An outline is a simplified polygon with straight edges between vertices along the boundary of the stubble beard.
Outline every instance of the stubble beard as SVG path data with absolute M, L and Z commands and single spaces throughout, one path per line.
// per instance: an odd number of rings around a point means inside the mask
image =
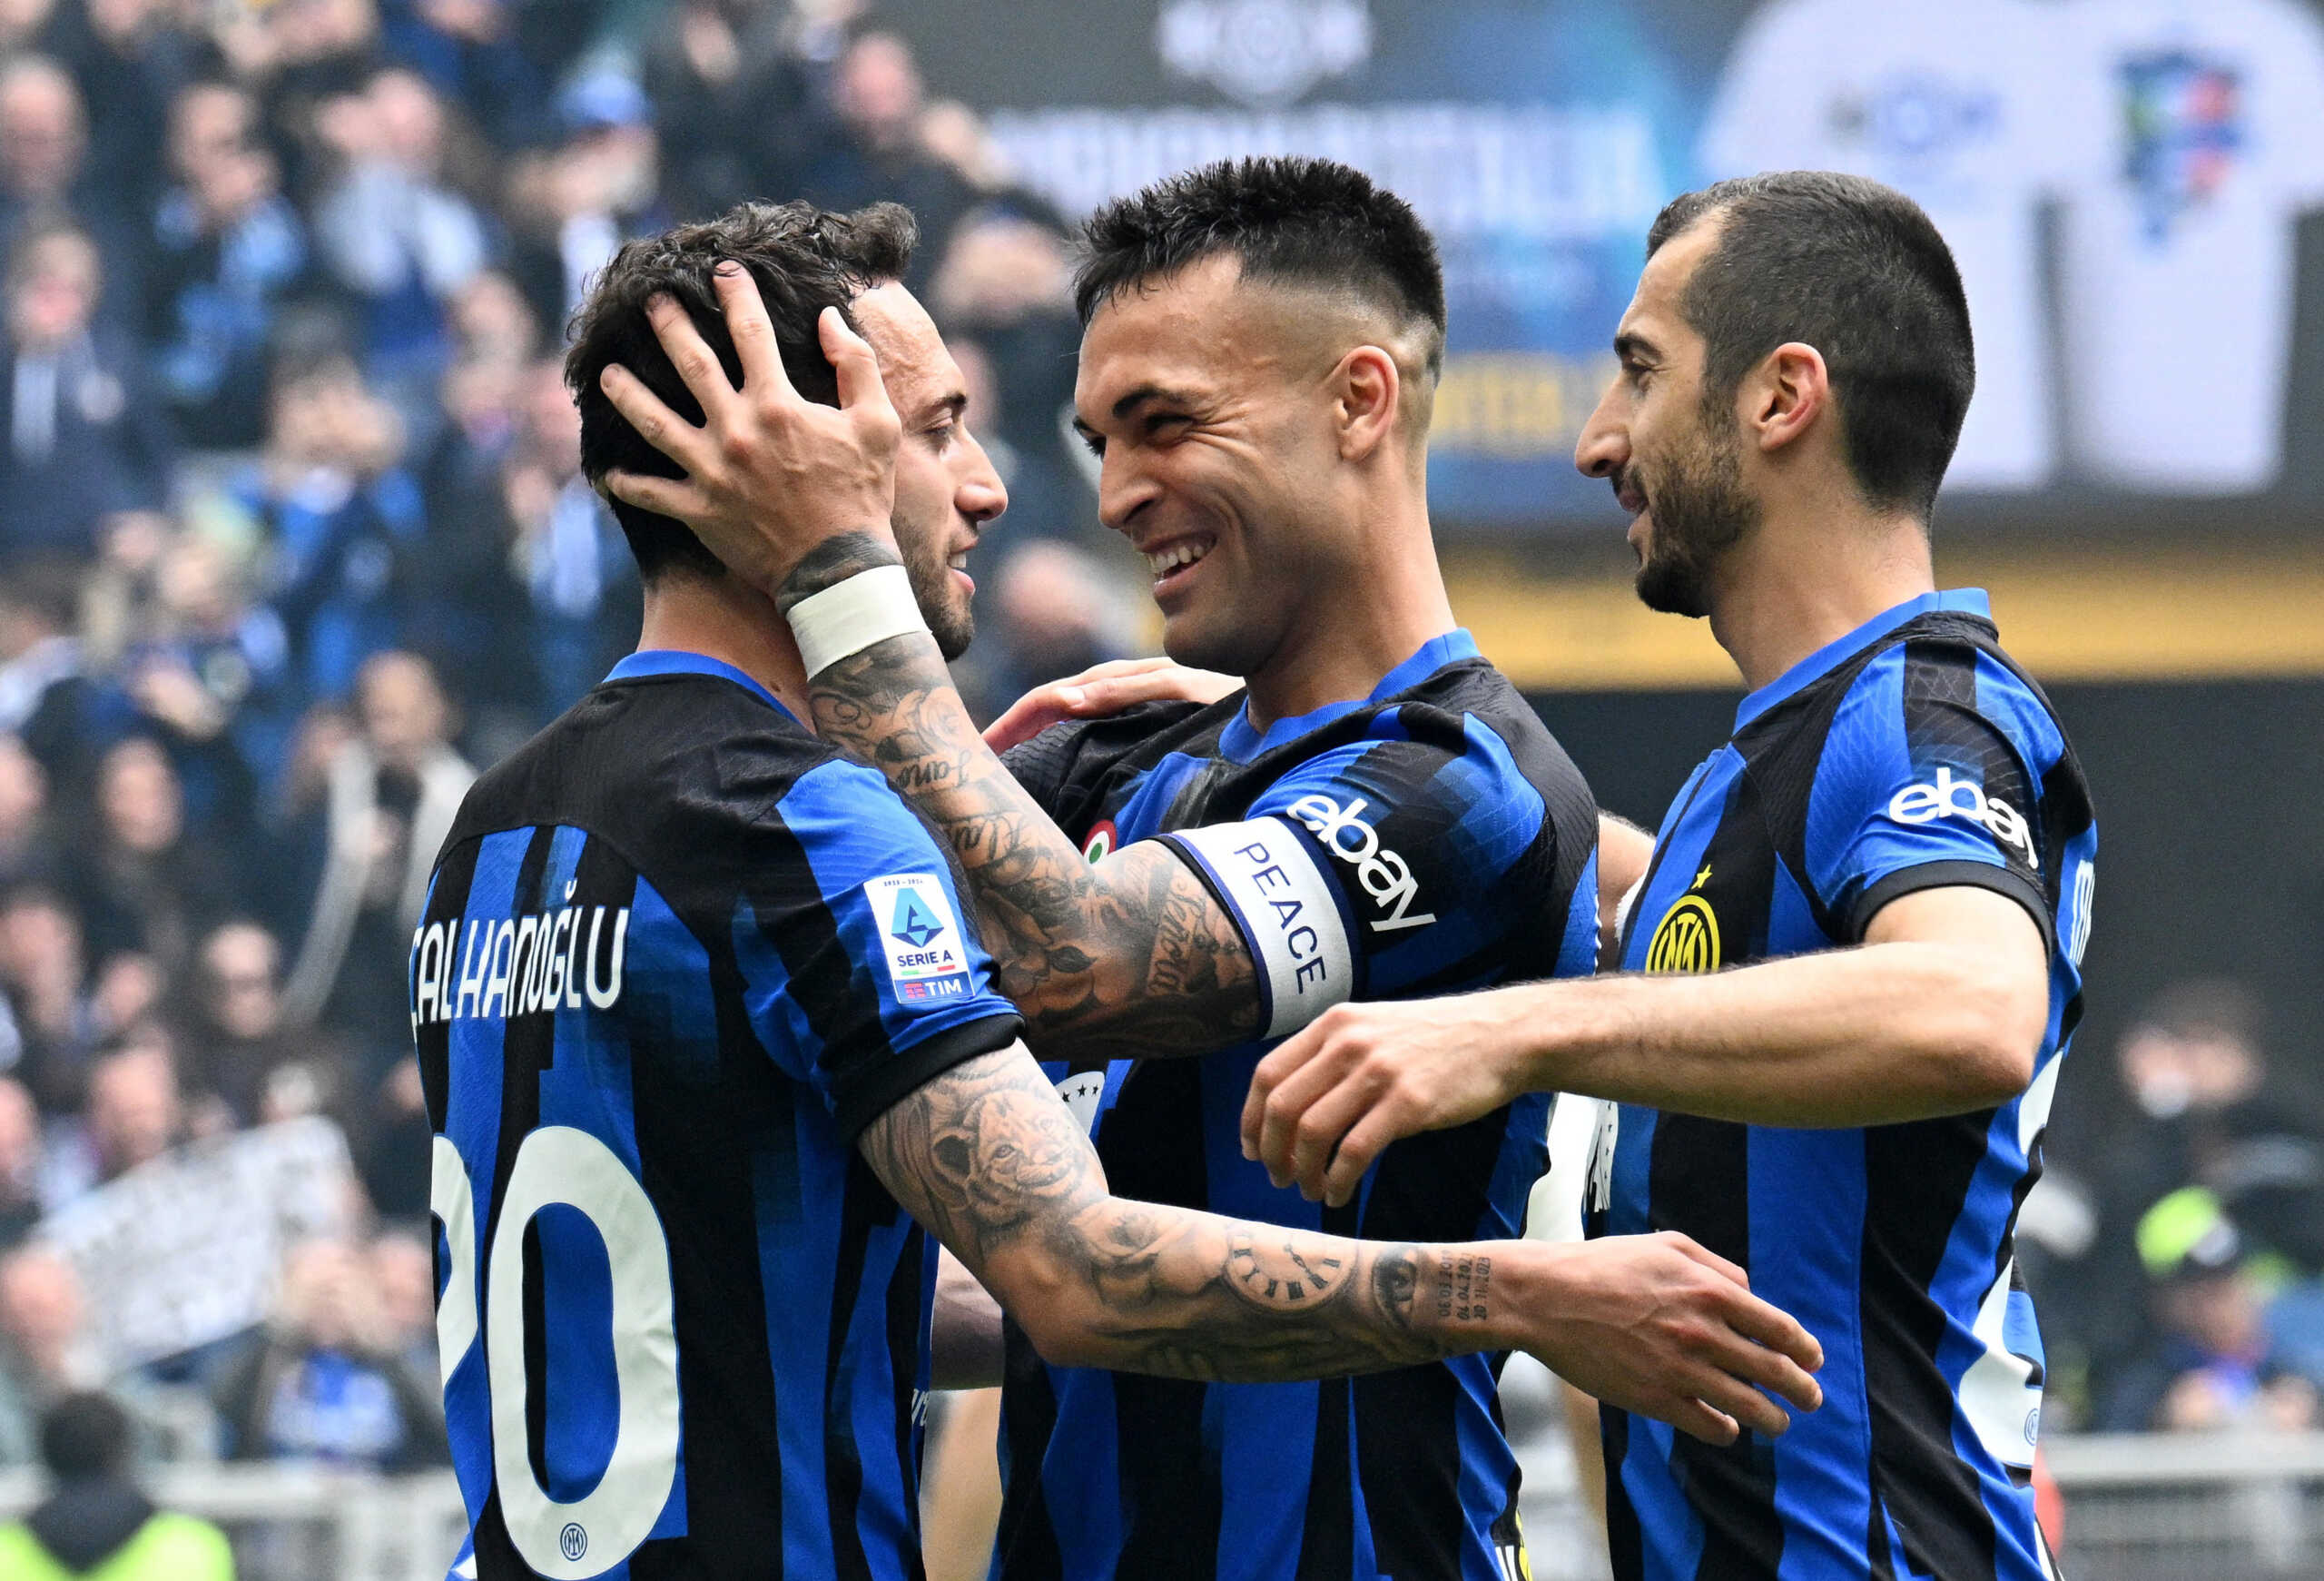
M 1759 507 L 1742 487 L 1739 443 L 1732 432 L 1719 432 L 1709 422 L 1652 477 L 1641 479 L 1654 526 L 1634 580 L 1638 597 L 1649 609 L 1698 619 L 1709 616 L 1713 576 L 1721 558 L 1758 524 Z

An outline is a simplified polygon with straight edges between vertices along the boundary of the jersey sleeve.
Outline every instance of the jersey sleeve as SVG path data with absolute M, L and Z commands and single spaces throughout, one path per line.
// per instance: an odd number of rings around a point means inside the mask
M 802 776 L 773 810 L 764 836 L 793 859 L 762 862 L 734 920 L 736 959 L 745 979 L 744 1003 L 754 1030 L 769 1048 L 800 1050 L 803 1068 L 793 1072 L 818 1092 L 850 1141 L 890 1105 L 967 1058 L 1005 1048 L 1021 1033 L 1021 1019 L 991 984 L 991 970 L 949 855 L 933 831 L 873 770 L 833 760 Z
M 1255 800 L 1244 819 L 1162 835 L 1201 874 L 1236 920 L 1259 972 L 1265 1038 L 1286 1037 L 1333 1005 L 1355 996 L 1379 997 L 1429 983 L 1455 987 L 1460 965 L 1492 950 L 1511 929 L 1536 918 L 1541 889 L 1552 883 L 1545 802 L 1492 731 L 1471 717 L 1459 742 L 1374 738 L 1335 747 L 1298 764 Z
M 1903 895 L 1928 888 L 1965 885 L 1987 888 L 2021 903 L 2054 950 L 2057 921 L 2044 874 L 2042 774 L 2063 750 L 2063 738 L 2029 686 L 1973 648 L 1908 642 L 1882 655 L 1857 678 L 1835 716 L 1815 778 L 1804 837 L 1807 874 L 1842 944 L 1859 943 L 1878 911 Z

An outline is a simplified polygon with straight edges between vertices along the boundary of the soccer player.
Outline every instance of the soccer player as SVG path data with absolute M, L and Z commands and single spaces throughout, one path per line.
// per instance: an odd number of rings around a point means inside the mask
M 1595 1162 L 1593 1232 L 1678 1228 L 1751 1270 L 1755 1289 L 1797 1313 L 1827 1344 L 1827 1406 L 1782 1440 L 1699 1445 L 1616 1408 L 1605 1414 L 1610 1546 L 1621 1578 L 1905 1576 L 2029 1581 L 2048 1574 L 2030 1485 L 2043 1385 L 2042 1345 L 2012 1257 L 2014 1215 L 2034 1181 L 2063 1051 L 2081 1015 L 2079 965 L 2090 926 L 2096 835 L 2083 776 L 2045 697 L 2000 647 L 1983 593 L 1935 590 L 1928 535 L 1934 500 L 1974 385 L 1971 324 L 1945 241 L 1909 199 L 1858 177 L 1795 172 L 1724 183 L 1674 201 L 1651 228 L 1649 262 L 1614 343 L 1620 370 L 1580 440 L 1578 465 L 1610 480 L 1630 518 L 1640 596 L 1655 609 L 1707 618 L 1748 686 L 1732 739 L 1693 774 L 1667 815 L 1623 941 L 1625 975 L 1419 1003 L 1342 1008 L 1281 1047 L 1258 1070 L 1243 1118 L 1243 1142 L 1279 1177 L 1338 1201 L 1384 1141 L 1424 1127 L 1468 1124 L 1524 1091 L 1561 1090 L 1621 1101 Z
M 784 608 L 806 654 L 817 729 L 875 765 L 951 838 L 1000 958 L 996 975 L 1119 1191 L 1143 1201 L 1233 1212 L 1302 1230 L 1427 1239 L 1514 1234 L 1543 1160 L 1546 1100 L 1523 1093 L 1462 1130 L 1420 1139 L 1383 1157 L 1356 1203 L 1327 1210 L 1274 1186 L 1235 1149 L 1234 1121 L 1264 1047 L 1338 1002 L 1589 970 L 1596 944 L 1595 811 L 1585 785 L 1531 711 L 1454 626 L 1430 541 L 1424 489 L 1426 426 L 1445 325 L 1434 246 L 1408 207 L 1343 165 L 1275 159 L 1213 167 L 1165 183 L 1098 215 L 1078 293 L 1087 326 L 1076 399 L 1080 430 L 1102 457 L 1100 514 L 1147 557 L 1172 657 L 1246 677 L 1247 692 L 1215 706 L 1154 708 L 1047 734 L 1001 764 L 980 743 L 906 598 L 913 529 L 900 463 L 891 540 L 885 510 L 808 502 L 814 407 L 735 386 L 681 313 L 659 313 L 664 342 L 705 418 L 700 427 L 610 373 L 606 391 L 686 478 L 608 477 L 618 498 L 681 519 Z M 1258 1389 L 1042 1364 L 1020 1344 L 1009 1358 L 1001 1575 L 1104 1576 L 1162 1566 L 1216 1576 L 1474 1575 L 1521 1563 L 1515 1464 L 1498 1425 L 1493 1363 L 1482 1356 L 1343 1381 Z M 925 318 L 882 290 L 854 304 L 910 434 L 959 387 Z M 857 488 L 841 453 L 830 488 Z
M 912 1443 L 931 1306 L 923 1224 L 1014 1311 L 1044 1358 L 1184 1378 L 1251 1380 L 1361 1373 L 1515 1345 L 1598 1371 L 1619 1397 L 1706 1430 L 1778 1415 L 1743 1378 L 1813 1399 L 1811 1340 L 1679 1238 L 1642 1238 L 1575 1257 L 1522 1244 L 1365 1243 L 1116 1198 L 1084 1134 L 1021 1043 L 941 841 L 882 781 L 807 729 L 807 672 L 775 606 L 716 562 L 679 522 L 621 507 L 647 592 L 640 648 L 547 730 L 476 783 L 441 853 L 411 954 L 412 1017 L 435 1143 L 432 1206 L 444 1225 L 438 1331 L 456 1470 L 472 1523 L 453 1573 L 492 1578 L 783 1575 L 900 1580 L 918 1574 Z M 822 309 L 905 314 L 910 218 L 891 206 L 843 217 L 758 207 L 623 249 L 594 287 L 570 360 L 592 476 L 654 454 L 597 393 L 600 370 L 618 360 L 679 392 L 645 318 L 649 296 L 671 293 L 753 390 L 784 388 L 782 356 L 810 390 L 849 410 L 807 409 L 891 451 L 897 435 L 870 351 L 829 321 L 837 375 L 810 337 Z M 817 483 L 798 502 L 851 523 L 935 499 L 914 540 L 940 618 L 965 609 L 943 561 L 1002 504 L 998 483 L 948 396 L 914 414 L 907 463 L 879 462 L 872 494 Z M 763 295 L 793 331 L 779 351 Z

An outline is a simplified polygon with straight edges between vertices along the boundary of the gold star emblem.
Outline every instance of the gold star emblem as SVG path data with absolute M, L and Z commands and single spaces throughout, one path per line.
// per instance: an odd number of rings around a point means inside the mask
M 1712 872 L 1712 866 L 1707 863 L 1698 874 L 1691 888 L 1700 889 L 1711 875 Z

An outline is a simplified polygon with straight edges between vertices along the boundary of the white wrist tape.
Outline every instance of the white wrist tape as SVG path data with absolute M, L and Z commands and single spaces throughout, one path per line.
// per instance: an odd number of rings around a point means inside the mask
M 892 637 L 929 629 L 912 591 L 907 571 L 898 564 L 863 570 L 805 598 L 790 609 L 786 617 L 798 646 L 806 675 L 811 678 L 831 666 L 871 646 Z

